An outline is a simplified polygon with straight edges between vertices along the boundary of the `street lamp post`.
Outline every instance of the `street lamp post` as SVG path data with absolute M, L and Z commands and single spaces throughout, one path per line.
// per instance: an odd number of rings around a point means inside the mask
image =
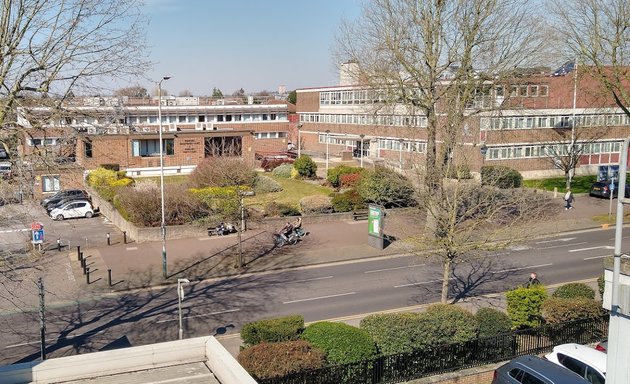
M 301 155 L 301 129 L 303 125 L 302 123 L 298 123 L 297 126 L 298 133 L 297 154 L 298 159 Z
M 326 177 L 328 176 L 329 162 L 329 136 L 330 130 L 326 130 L 326 161 L 325 165 L 326 173 Z
M 239 197 L 241 221 L 240 225 L 238 229 L 238 251 L 239 253 L 237 263 L 237 267 L 240 268 L 243 266 L 242 238 L 241 235 L 242 231 L 246 230 L 246 226 L 244 205 L 243 196 L 252 196 L 255 194 L 254 191 L 242 191 L 239 189 L 238 191 Z
M 480 177 L 481 179 L 482 171 L 482 170 L 485 164 L 485 159 L 488 148 L 484 142 L 481 146 L 480 148 L 480 152 L 482 156 L 482 164 L 480 170 Z
M 363 157 L 364 143 L 364 139 L 365 135 L 364 134 L 360 134 L 361 143 L 360 144 L 360 167 L 363 168 Z
M 157 83 L 158 87 L 158 113 L 159 135 L 159 142 L 160 174 L 160 185 L 161 207 L 161 227 L 162 249 L 162 264 L 163 278 L 167 278 L 167 267 L 166 242 L 165 208 L 164 189 L 164 152 L 162 134 L 161 98 L 161 85 L 164 80 L 169 80 L 170 76 L 165 76 Z
M 185 283 L 189 283 L 191 282 L 187 279 L 182 278 L 178 278 L 177 282 L 178 302 L 179 327 L 179 340 L 182 340 L 183 336 L 182 317 L 181 303 L 184 298 L 184 292 L 182 284 Z

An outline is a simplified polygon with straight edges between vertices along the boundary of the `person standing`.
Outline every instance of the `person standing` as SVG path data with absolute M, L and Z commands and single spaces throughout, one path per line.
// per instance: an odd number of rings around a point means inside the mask
M 565 208 L 565 210 L 568 210 L 573 208 L 573 203 L 575 199 L 573 194 L 571 190 L 569 189 L 568 189 L 564 197 L 565 203 L 566 203 Z
M 530 275 L 530 277 L 526 286 L 528 288 L 535 285 L 539 285 L 540 283 L 540 282 L 537 277 L 537 274 L 534 272 L 533 271 Z

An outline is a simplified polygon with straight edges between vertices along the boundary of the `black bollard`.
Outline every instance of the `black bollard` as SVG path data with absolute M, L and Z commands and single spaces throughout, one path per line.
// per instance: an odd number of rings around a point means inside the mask
M 87 266 L 85 259 L 84 258 L 82 262 L 83 264 L 82 266 L 83 270 L 83 274 L 85 275 L 87 271 L 86 272 Z
M 81 259 L 81 257 L 80 246 L 77 246 L 77 255 L 79 262 Z
M 60 253 L 61 249 L 61 242 L 59 237 L 57 240 L 57 249 Z
M 107 244 L 108 246 L 111 245 L 110 238 L 110 233 L 107 233 Z
M 112 285 L 112 270 L 110 269 L 108 269 L 108 283 L 111 288 Z
M 127 242 L 127 235 L 126 231 L 123 231 L 123 236 L 124 244 L 128 243 Z
M 90 283 L 90 270 L 88 266 L 86 269 L 86 281 L 89 286 Z

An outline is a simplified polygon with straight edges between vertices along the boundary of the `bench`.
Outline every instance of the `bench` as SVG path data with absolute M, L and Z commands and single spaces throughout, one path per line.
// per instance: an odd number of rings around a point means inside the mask
M 361 220 L 367 220 L 369 215 L 369 212 L 366 208 L 365 210 L 361 210 L 353 211 L 352 215 L 354 220 L 356 221 Z

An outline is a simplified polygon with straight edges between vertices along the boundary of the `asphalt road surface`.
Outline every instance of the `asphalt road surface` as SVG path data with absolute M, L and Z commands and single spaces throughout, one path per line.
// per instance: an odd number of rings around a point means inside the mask
M 438 262 L 412 256 L 399 256 L 340 263 L 190 283 L 185 286 L 186 295 L 182 304 L 182 313 L 184 337 L 237 333 L 243 324 L 259 319 L 300 313 L 308 322 L 412 307 L 440 300 L 442 270 Z M 46 334 L 47 356 L 54 357 L 134 345 L 140 345 L 176 339 L 178 334 L 178 302 L 175 285 L 111 295 L 96 301 L 79 302 L 46 310 Z M 450 284 L 450 299 L 456 301 L 468 297 L 503 291 L 525 283 L 531 271 L 536 271 L 543 284 L 554 284 L 597 277 L 603 273 L 602 258 L 613 254 L 614 230 L 598 230 L 539 240 L 456 265 Z M 0 316 L 0 363 L 5 364 L 35 360 L 40 357 L 39 320 L 36 312 Z M 624 239 L 624 249 L 628 248 L 628 239 Z

